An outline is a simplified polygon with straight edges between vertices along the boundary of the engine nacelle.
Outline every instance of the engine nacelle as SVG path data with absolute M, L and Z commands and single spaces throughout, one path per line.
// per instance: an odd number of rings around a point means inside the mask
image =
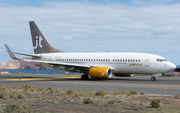
M 132 77 L 134 75 L 132 74 L 114 74 L 114 76 L 121 77 Z
M 92 67 L 94 68 L 90 68 L 89 72 L 89 76 L 93 78 L 111 78 L 112 76 L 112 70 L 110 68 L 106 67 Z

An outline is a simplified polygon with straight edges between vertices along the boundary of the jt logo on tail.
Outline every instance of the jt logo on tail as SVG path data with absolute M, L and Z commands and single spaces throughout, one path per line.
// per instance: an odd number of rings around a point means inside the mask
M 39 40 L 39 47 L 42 48 L 43 47 L 41 41 L 42 43 L 43 38 L 40 37 L 42 36 L 36 36 L 36 43 L 35 47 L 32 48 L 37 49 L 38 47 L 38 38 Z
M 55 53 L 64 52 L 62 51 L 52 47 L 42 33 L 34 21 L 30 21 L 29 23 L 30 27 L 31 35 L 33 46 L 34 52 L 35 54 L 50 53 Z

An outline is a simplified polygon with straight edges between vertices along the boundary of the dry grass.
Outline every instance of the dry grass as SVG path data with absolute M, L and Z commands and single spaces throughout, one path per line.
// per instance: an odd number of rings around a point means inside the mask
M 73 92 L 73 90 L 69 89 L 65 92 L 68 94 L 72 94 Z
M 27 108 L 31 110 L 29 111 L 40 112 L 78 112 L 79 110 L 83 112 L 85 111 L 90 113 L 91 112 L 120 112 L 118 111 L 127 112 L 156 112 L 159 110 L 163 112 L 169 112 L 169 110 L 175 112 L 180 110 L 178 106 L 180 106 L 180 99 L 179 95 L 171 96 L 163 96 L 145 95 L 142 91 L 139 95 L 137 91 L 129 91 L 131 92 L 119 91 L 114 92 L 108 91 L 102 91 L 86 90 L 82 90 L 76 89 L 78 90 L 70 89 L 63 89 L 38 87 L 26 85 L 24 86 L 4 86 L 0 85 L 0 105 L 4 106 L 0 106 L 0 111 L 8 107 L 5 105 L 9 105 L 9 106 L 17 103 L 23 103 L 21 104 L 29 107 Z M 161 107 L 157 109 L 155 108 L 151 108 L 151 102 L 156 99 L 160 99 L 161 101 Z
M 105 95 L 104 91 L 100 90 L 101 91 L 97 91 L 96 94 L 98 96 L 104 96 Z
M 3 107 L 3 112 L 6 113 L 33 113 L 32 110 L 30 110 L 29 106 L 17 103 L 13 103 L 15 104 L 9 104 L 5 105 L 4 109 Z
M 88 97 L 89 98 L 84 98 L 83 101 L 84 104 L 92 104 L 93 103 L 93 99 Z

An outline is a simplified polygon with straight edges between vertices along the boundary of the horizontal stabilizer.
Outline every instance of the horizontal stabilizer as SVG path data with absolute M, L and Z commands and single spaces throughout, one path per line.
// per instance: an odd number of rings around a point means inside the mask
M 42 58 L 41 57 L 40 55 L 34 55 L 22 53 L 15 52 L 11 52 L 13 53 L 22 55 L 34 57 L 38 58 Z

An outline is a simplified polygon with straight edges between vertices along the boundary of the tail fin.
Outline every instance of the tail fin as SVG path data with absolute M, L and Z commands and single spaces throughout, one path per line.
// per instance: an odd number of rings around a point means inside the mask
M 63 52 L 63 51 L 53 48 L 48 42 L 42 33 L 39 29 L 35 22 L 33 21 L 31 21 L 29 22 L 31 34 L 32 38 L 32 40 L 34 51 L 35 54 L 48 53 L 54 53 Z

